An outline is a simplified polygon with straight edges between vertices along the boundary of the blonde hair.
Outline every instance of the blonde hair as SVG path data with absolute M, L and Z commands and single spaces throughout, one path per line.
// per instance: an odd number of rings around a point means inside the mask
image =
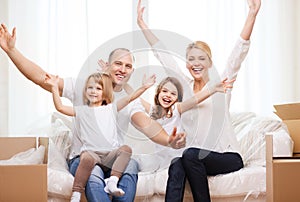
M 197 48 L 202 50 L 206 53 L 212 63 L 212 55 L 211 50 L 208 44 L 202 41 L 196 41 L 188 45 L 188 47 L 186 49 L 186 58 L 187 56 L 189 51 L 193 48 Z
M 101 73 L 97 72 L 90 75 L 86 80 L 86 81 L 83 94 L 84 104 L 90 105 L 89 104 L 89 102 L 86 96 L 87 85 L 88 81 L 92 78 L 96 81 L 95 82 L 102 86 L 102 92 L 103 90 L 102 97 L 103 100 L 101 105 L 106 105 L 113 102 L 113 85 L 112 80 L 110 75 L 106 73 Z
M 177 96 L 177 102 L 181 102 L 183 98 L 183 88 L 179 80 L 174 77 L 167 77 L 161 81 L 157 87 L 154 98 L 154 103 L 155 105 L 150 117 L 155 120 L 163 117 L 163 111 L 164 109 L 162 108 L 158 98 L 159 94 L 161 91 L 164 85 L 169 82 L 173 84 L 176 87 L 178 95 Z M 167 118 L 171 118 L 173 114 L 172 105 L 167 109 L 166 110 L 166 116 Z

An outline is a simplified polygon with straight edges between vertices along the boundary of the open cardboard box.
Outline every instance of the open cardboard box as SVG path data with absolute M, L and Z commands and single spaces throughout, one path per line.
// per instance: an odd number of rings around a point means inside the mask
M 294 149 L 293 151 L 295 155 L 298 154 L 300 154 L 300 103 L 289 103 L 291 104 L 274 105 L 274 107 L 276 110 L 275 114 L 280 118 L 282 119 L 282 120 L 286 125 L 288 129 L 290 135 L 294 142 Z
M 47 202 L 47 173 L 48 151 L 48 138 L 36 137 L 0 137 L 0 159 L 2 160 L 11 158 L 15 154 L 25 151 L 31 148 L 36 148 L 40 145 L 45 145 L 45 151 L 44 160 L 43 164 L 31 165 L 0 165 L 0 201 L 11 202 L 27 201 L 34 202 Z

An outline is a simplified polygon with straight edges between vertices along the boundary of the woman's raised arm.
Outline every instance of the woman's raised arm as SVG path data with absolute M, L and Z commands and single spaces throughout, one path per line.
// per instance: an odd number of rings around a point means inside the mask
M 158 42 L 159 40 L 154 34 L 148 27 L 148 25 L 144 22 L 143 15 L 145 7 L 141 7 L 141 0 L 138 1 L 137 12 L 137 23 L 142 31 L 146 39 L 151 46 L 152 46 Z
M 240 35 L 244 40 L 249 40 L 252 33 L 253 28 L 255 23 L 256 17 L 260 8 L 261 4 L 261 0 L 248 0 L 249 11 L 243 28 Z

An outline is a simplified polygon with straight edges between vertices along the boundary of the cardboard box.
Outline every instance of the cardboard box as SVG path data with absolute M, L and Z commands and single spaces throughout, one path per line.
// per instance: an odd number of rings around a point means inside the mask
M 300 198 L 300 194 L 299 190 L 300 184 L 300 171 L 299 173 L 300 167 L 300 157 L 296 155 L 292 157 L 273 157 L 273 134 L 267 134 L 266 137 L 266 189 L 267 193 L 266 202 L 298 202 Z
M 274 105 L 274 107 L 276 110 L 275 114 L 280 118 L 282 119 L 282 120 L 286 125 L 289 131 L 290 135 L 294 142 L 294 150 L 293 150 L 295 154 L 300 153 L 300 103 L 292 103 L 290 104 Z
M 26 201 L 35 202 L 47 202 L 47 173 L 48 151 L 48 138 L 24 137 L 0 137 L 0 159 L 2 160 L 11 158 L 14 155 L 23 151 L 25 151 L 31 148 L 35 148 L 40 145 L 45 145 L 45 151 L 44 160 L 43 164 L 31 165 L 0 165 L 0 202 L 22 202 Z

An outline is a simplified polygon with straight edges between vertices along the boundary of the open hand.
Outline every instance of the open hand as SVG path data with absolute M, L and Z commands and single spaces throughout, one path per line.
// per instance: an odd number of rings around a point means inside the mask
M 44 79 L 44 83 L 48 84 L 53 87 L 57 87 L 59 83 L 59 79 L 58 75 L 54 76 L 49 74 L 46 74 Z
M 98 61 L 99 69 L 98 67 L 97 71 L 102 72 L 106 72 L 107 71 L 109 67 L 109 63 L 104 61 L 105 60 L 99 59 Z
M 143 77 L 142 85 L 146 88 L 149 88 L 154 85 L 154 84 L 156 81 L 156 75 L 154 74 L 148 78 L 147 79 L 145 74 Z
M 217 84 L 216 84 L 215 88 L 216 86 L 216 92 L 220 92 L 224 93 L 231 90 L 233 88 L 233 84 L 235 81 L 235 79 L 233 79 L 229 81 L 228 82 L 228 78 L 226 78 L 222 80 L 223 81 Z
M 252 11 L 255 16 L 256 16 L 260 8 L 261 4 L 261 0 L 246 0 L 248 1 L 248 5 L 251 13 Z
M 3 24 L 1 24 L 0 29 L 0 45 L 2 49 L 6 52 L 7 52 L 15 48 L 16 36 L 16 28 L 13 28 L 12 33 L 12 34 L 9 33 L 7 27 Z
M 143 26 L 145 23 L 143 17 L 143 15 L 145 7 L 141 7 L 141 0 L 138 1 L 137 10 L 137 23 L 139 26 Z

